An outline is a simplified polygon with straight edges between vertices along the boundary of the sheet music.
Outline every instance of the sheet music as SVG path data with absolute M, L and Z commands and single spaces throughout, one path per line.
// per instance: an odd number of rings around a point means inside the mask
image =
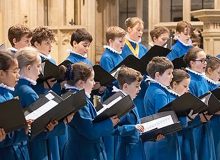
M 116 78 L 116 76 L 118 72 L 121 68 L 120 66 L 119 68 L 112 72 L 111 75 Z
M 55 99 L 54 98 L 54 96 L 50 93 L 48 93 L 45 97 L 49 100 Z
M 163 117 L 153 120 L 149 122 L 146 122 L 142 124 L 144 127 L 144 132 L 146 132 L 154 129 L 158 129 L 174 124 L 174 122 L 171 115 L 170 115 Z
M 112 101 L 107 105 L 105 104 L 103 104 L 103 108 L 102 108 L 97 112 L 97 116 L 98 115 L 105 111 L 106 109 L 111 107 L 123 98 L 124 97 L 120 96 L 118 97 Z
M 53 100 L 50 100 L 50 101 L 46 103 L 37 109 L 26 116 L 25 117 L 26 120 L 34 120 L 38 118 L 50 110 L 55 107 L 58 103 Z

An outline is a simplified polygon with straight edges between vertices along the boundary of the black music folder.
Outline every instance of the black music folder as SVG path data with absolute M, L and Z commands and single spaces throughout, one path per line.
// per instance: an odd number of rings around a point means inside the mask
M 159 110 L 159 112 L 168 111 L 174 111 L 177 115 L 178 116 L 186 116 L 191 112 L 189 111 L 193 110 L 193 114 L 200 113 L 207 109 L 207 105 L 198 98 L 194 96 L 190 93 L 186 93 L 178 97 L 173 101 L 168 104 Z
M 172 62 L 174 66 L 174 69 L 180 69 L 188 67 L 187 66 L 185 61 L 184 60 L 184 56 L 182 56 L 182 57 L 174 59 Z
M 105 86 L 112 83 L 112 82 L 116 80 L 115 77 L 113 77 L 110 73 L 105 70 L 99 65 L 94 65 L 93 68 L 95 73 L 95 77 L 94 78 L 95 82 L 100 82 L 101 86 Z
M 182 129 L 182 127 L 174 111 L 164 111 L 166 112 L 162 112 L 158 113 L 145 117 L 141 119 L 141 123 L 144 127 L 144 131 L 140 136 L 143 142 L 144 141 L 152 141 L 156 140 L 158 134 L 166 135 L 174 133 Z
M 58 65 L 58 66 L 65 65 L 63 66 L 68 67 L 68 65 L 74 64 L 69 60 L 64 60 L 63 62 Z
M 211 90 L 212 94 L 214 94 L 215 97 L 219 100 L 220 100 L 220 88 L 218 88 L 214 89 L 212 92 Z
M 25 109 L 25 118 L 28 120 L 33 120 L 33 122 L 31 126 L 31 138 L 35 137 L 37 135 L 43 131 L 45 130 L 45 128 L 50 121 L 55 120 L 61 120 L 65 117 L 71 113 L 75 112 L 81 108 L 82 107 L 86 105 L 85 93 L 83 89 L 80 91 L 73 94 L 69 93 L 67 93 L 61 97 L 52 91 L 50 91 L 44 95 L 42 96 L 35 102 Z
M 93 122 L 97 122 L 102 121 L 111 117 L 115 115 L 118 115 L 116 116 L 120 117 L 124 115 L 133 109 L 134 105 L 132 100 L 129 95 L 124 95 L 121 91 L 117 92 L 110 97 L 101 104 L 102 103 L 98 103 L 97 107 L 96 107 L 98 111 L 97 114 L 97 115 L 93 121 Z
M 2 128 L 4 129 L 6 133 L 16 130 L 20 128 L 24 128 L 26 125 L 26 121 L 23 112 L 23 110 L 18 99 L 15 98 L 8 101 L 1 103 L 0 104 L 0 128 Z

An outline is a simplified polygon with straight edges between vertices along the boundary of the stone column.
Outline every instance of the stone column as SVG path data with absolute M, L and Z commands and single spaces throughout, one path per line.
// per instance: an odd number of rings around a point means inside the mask
M 196 18 L 203 22 L 203 34 L 202 32 L 203 39 L 204 49 L 207 54 L 215 55 L 220 54 L 220 9 L 204 9 L 202 10 L 192 11 L 191 14 Z

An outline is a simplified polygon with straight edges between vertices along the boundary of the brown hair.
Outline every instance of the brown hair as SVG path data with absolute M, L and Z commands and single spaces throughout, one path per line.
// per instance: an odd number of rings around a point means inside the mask
M 19 24 L 11 26 L 8 30 L 8 39 L 12 46 L 13 48 L 15 44 L 13 43 L 13 39 L 15 38 L 17 42 L 21 40 L 22 37 L 27 36 L 29 38 L 33 37 L 32 36 L 32 33 L 30 29 L 26 26 L 24 25 Z
M 186 21 L 180 21 L 179 23 L 178 21 L 176 28 L 176 32 L 180 32 L 178 33 L 184 32 L 185 28 L 189 29 L 190 33 L 192 31 L 192 27 L 191 24 Z
M 140 72 L 128 67 L 123 66 L 118 72 L 117 80 L 118 80 L 120 88 L 121 87 L 122 89 L 122 87 L 125 83 L 130 84 L 136 81 L 139 82 L 141 82 L 143 78 L 143 77 Z
M 128 27 L 133 28 L 136 24 L 140 24 L 144 25 L 144 23 L 142 19 L 138 17 L 130 17 L 126 19 L 125 22 L 125 27 L 128 28 Z
M 173 83 L 176 82 L 178 84 L 184 80 L 185 79 L 189 79 L 190 78 L 189 74 L 185 71 L 181 69 L 174 69 L 173 73 L 173 77 L 170 85 L 172 86 L 170 87 L 173 87 Z
M 188 67 L 192 67 L 190 65 L 190 61 L 192 61 L 196 60 L 197 56 L 198 53 L 204 50 L 200 49 L 202 48 L 196 47 L 192 47 L 187 53 L 184 57 L 184 61 L 185 61 Z
M 82 41 L 86 41 L 86 40 L 90 42 L 91 43 L 93 39 L 90 33 L 84 28 L 80 28 L 78 29 L 77 29 L 72 33 L 70 43 L 72 47 L 73 45 L 73 41 L 76 41 L 78 43 Z
M 33 31 L 33 35 L 31 41 L 32 46 L 35 46 L 34 43 L 37 42 L 41 44 L 43 42 L 41 41 L 47 40 L 51 40 L 52 42 L 55 41 L 54 34 L 52 30 L 46 27 L 43 27 L 42 26 L 35 28 Z
M 161 57 L 157 56 L 155 57 L 148 63 L 147 68 L 148 69 L 146 69 L 149 76 L 154 79 L 155 77 L 155 73 L 158 72 L 159 72 L 160 76 L 161 75 L 168 69 L 173 69 L 173 65 L 171 61 L 165 57 Z
M 168 33 L 169 35 L 170 32 L 168 28 L 167 27 L 159 26 L 157 27 L 155 27 L 152 31 L 151 29 L 150 34 L 152 41 L 154 41 L 153 39 L 155 36 L 156 39 L 161 35 L 165 33 Z
M 67 84 L 71 85 L 75 85 L 79 80 L 86 81 L 87 81 L 90 76 L 91 76 L 93 69 L 92 67 L 82 62 L 80 62 L 72 64 L 67 67 L 66 67 L 62 65 L 60 67 L 60 72 L 62 75 L 62 79 L 67 80 Z
M 208 55 L 210 56 L 207 56 L 207 62 L 206 71 L 209 69 L 207 68 L 211 68 L 212 72 L 213 71 L 219 68 L 220 66 L 220 59 L 216 57 L 212 56 Z
M 15 62 L 13 61 L 17 59 L 13 56 L 14 55 L 9 52 L 5 51 L 0 51 L 0 70 L 6 71 L 7 70 L 11 67 L 11 65 L 15 63 Z
M 113 40 L 117 37 L 121 38 L 122 36 L 122 38 L 125 37 L 126 33 L 126 31 L 120 27 L 116 26 L 112 26 L 108 27 L 108 28 L 106 32 L 106 42 L 109 43 L 109 40 L 112 39 Z

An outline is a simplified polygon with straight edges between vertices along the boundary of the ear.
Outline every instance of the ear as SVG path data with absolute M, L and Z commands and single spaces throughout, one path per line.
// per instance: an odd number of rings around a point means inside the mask
M 172 88 L 173 86 L 173 89 L 176 89 L 174 88 L 178 85 L 177 84 L 174 80 L 173 84 Z
M 79 80 L 76 84 L 76 86 L 80 88 L 84 88 L 85 82 L 83 80 Z
M 127 82 L 126 84 L 125 82 L 122 87 L 122 90 L 127 90 L 128 86 Z
M 26 68 L 28 70 L 32 69 L 31 68 L 31 65 L 27 65 Z
M 207 69 L 207 73 L 210 74 L 212 74 L 213 70 L 209 67 Z
M 158 72 L 156 72 L 155 75 L 155 80 L 156 80 L 160 77 L 160 73 Z
M 75 40 L 74 42 L 73 40 L 72 45 L 74 49 L 74 45 L 75 46 L 78 44 Z
M 194 61 L 190 61 L 189 65 L 190 63 L 190 68 L 196 63 Z
M 156 37 L 153 37 L 153 42 L 154 42 L 158 39 Z
M 13 44 L 16 44 L 17 42 L 16 38 L 13 38 L 12 42 L 13 40 Z
M 108 43 L 110 44 L 113 43 L 113 40 L 111 39 L 110 38 Z
M 132 28 L 130 27 L 127 28 L 128 33 L 130 33 L 132 30 Z
M 4 74 L 4 71 L 2 70 L 0 70 L 0 76 L 1 78 Z
M 39 43 L 36 41 L 35 40 L 34 45 L 37 49 L 40 45 L 40 43 Z

